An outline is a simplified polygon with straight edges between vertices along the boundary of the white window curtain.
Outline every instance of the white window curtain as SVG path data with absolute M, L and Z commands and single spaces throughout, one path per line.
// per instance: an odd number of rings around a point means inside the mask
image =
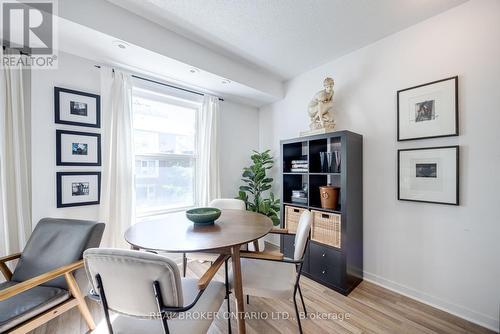
M 106 223 L 106 227 L 102 243 L 103 247 L 114 247 L 129 248 L 124 239 L 125 230 L 135 222 L 134 165 L 133 123 L 132 104 L 132 89 L 131 76 L 120 71 L 103 66 L 101 70 L 101 95 L 103 106 L 103 126 L 102 130 L 103 150 L 103 159 L 100 216 L 100 220 Z
M 219 159 L 218 136 L 218 123 L 221 106 L 218 98 L 210 95 L 205 95 L 198 124 L 199 125 L 198 134 L 198 147 L 199 157 L 197 167 L 197 185 L 196 189 L 197 197 L 197 204 L 201 206 L 207 206 L 212 199 L 220 198 L 220 182 Z
M 1 97 L 0 106 L 1 110 L 0 133 L 0 222 L 0 238 L 0 253 L 9 254 L 21 251 L 31 233 L 31 195 L 29 155 L 29 129 L 29 116 L 27 112 L 29 109 L 24 92 L 30 90 L 23 85 L 29 85 L 29 80 L 23 84 L 23 80 L 29 73 L 30 69 L 19 65 L 15 67 L 5 68 L 0 71 L 0 89 Z

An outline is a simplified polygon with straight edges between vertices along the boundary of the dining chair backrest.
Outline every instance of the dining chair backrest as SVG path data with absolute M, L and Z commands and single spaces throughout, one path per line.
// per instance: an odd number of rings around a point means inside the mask
M 226 209 L 241 210 L 246 210 L 246 206 L 244 201 L 237 199 L 225 198 L 223 199 L 215 199 L 211 201 L 209 205 L 210 207 L 214 207 L 222 210 Z
M 13 273 L 12 281 L 19 282 L 25 281 L 58 268 L 72 263 L 82 259 L 83 253 L 86 249 L 99 246 L 106 224 L 93 221 L 69 219 L 48 218 L 44 218 L 39 221 L 31 235 L 25 247 Z M 43 286 L 47 286 L 68 289 L 66 281 L 63 276 L 42 284 Z
M 95 292 L 100 295 L 99 285 L 96 276 L 100 276 L 108 309 L 125 315 L 143 318 L 158 318 L 158 308 L 153 287 L 153 282 L 158 280 L 164 305 L 172 307 L 183 307 L 183 295 L 179 271 L 175 262 L 163 256 L 152 253 L 121 249 L 92 248 L 84 252 L 84 262 L 87 275 Z
M 306 246 L 307 246 L 307 242 L 311 228 L 312 221 L 313 217 L 312 213 L 310 211 L 304 210 L 300 217 L 298 226 L 296 231 L 295 240 L 294 260 L 298 261 L 302 259 L 304 255 Z

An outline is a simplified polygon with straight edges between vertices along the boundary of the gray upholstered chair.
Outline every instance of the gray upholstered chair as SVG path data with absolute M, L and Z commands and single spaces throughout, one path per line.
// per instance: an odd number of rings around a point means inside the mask
M 64 219 L 43 218 L 36 226 L 22 253 L 15 254 L 0 258 L 0 268 L 7 281 L 0 284 L 0 333 L 26 333 L 54 318 L 77 305 L 90 330 L 94 330 L 95 326 L 74 273 L 78 276 L 78 269 L 83 267 L 82 255 L 87 248 L 99 246 L 104 229 L 104 224 L 91 221 Z M 12 273 L 7 266 L 6 262 L 19 259 L 17 265 Z M 81 275 L 82 281 L 87 282 L 85 275 Z M 85 274 L 82 269 L 80 273 Z
M 275 298 L 288 299 L 293 298 L 300 334 L 302 330 L 299 311 L 297 306 L 296 295 L 298 290 L 300 296 L 305 315 L 307 316 L 307 312 L 300 287 L 299 283 L 305 252 L 309 239 L 309 235 L 312 222 L 312 214 L 308 211 L 304 211 L 301 215 L 295 236 L 295 242 L 294 259 L 283 258 L 283 254 L 277 254 L 261 252 L 241 252 L 241 265 L 243 289 L 243 293 L 246 295 L 277 299 Z M 274 229 L 270 233 L 291 234 L 285 229 Z M 230 275 L 230 286 L 232 286 L 232 275 Z
M 191 334 L 207 332 L 215 315 L 219 311 L 226 293 L 225 284 L 211 280 L 228 256 L 220 256 L 203 276 L 199 280 L 181 278 L 177 264 L 170 259 L 154 253 L 129 250 L 96 248 L 85 251 L 84 260 L 87 275 L 94 290 L 101 302 L 106 320 L 106 324 L 100 325 L 94 333 L 105 333 L 116 334 L 129 333 L 133 334 L 142 333 L 154 334 L 159 333 L 182 333 Z

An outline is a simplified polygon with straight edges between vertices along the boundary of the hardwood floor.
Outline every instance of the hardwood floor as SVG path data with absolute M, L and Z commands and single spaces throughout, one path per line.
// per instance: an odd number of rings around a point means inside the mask
M 370 283 L 362 282 L 347 298 L 309 279 L 302 277 L 301 284 L 307 309 L 312 315 L 330 317 L 325 319 L 306 319 L 302 321 L 304 332 L 317 334 L 328 333 L 442 333 L 458 334 L 463 333 L 495 333 L 486 329 L 454 316 Z M 253 319 L 247 320 L 247 333 L 298 333 L 297 324 L 292 300 L 281 300 L 250 297 L 250 304 L 245 306 L 247 312 L 252 312 L 256 315 L 262 315 L 265 311 L 269 318 L 281 315 L 280 319 Z M 32 332 L 34 334 L 81 334 L 87 332 L 86 326 L 77 309 L 73 309 Z M 209 265 L 193 261 L 188 264 L 188 277 L 200 277 Z M 227 320 L 221 319 L 214 321 L 210 329 L 211 334 L 227 333 Z M 103 321 L 100 306 L 89 300 L 89 305 L 96 323 Z M 217 275 L 216 279 L 223 281 L 223 267 Z M 236 322 L 232 320 L 232 331 L 236 334 Z M 231 311 L 235 310 L 234 298 L 231 297 Z M 225 302 L 221 310 L 226 311 Z M 286 319 L 287 314 L 290 318 Z

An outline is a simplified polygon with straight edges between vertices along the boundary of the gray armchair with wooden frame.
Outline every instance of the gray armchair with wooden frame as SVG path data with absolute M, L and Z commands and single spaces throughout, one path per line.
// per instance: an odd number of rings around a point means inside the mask
M 104 224 L 91 221 L 64 219 L 43 218 L 36 226 L 22 253 L 15 254 L 0 258 L 0 270 L 7 281 L 0 283 L 0 333 L 20 334 L 29 332 L 52 319 L 77 306 L 90 330 L 94 330 L 95 325 L 80 288 L 89 286 L 83 267 L 83 252 L 88 248 L 99 246 L 104 229 Z M 7 264 L 14 260 L 19 260 L 12 273 Z
M 312 214 L 308 211 L 304 211 L 301 215 L 295 236 L 295 247 L 293 259 L 284 258 L 282 253 L 255 252 L 245 251 L 240 252 L 243 290 L 243 294 L 267 298 L 279 298 L 286 299 L 293 298 L 299 330 L 302 333 L 301 319 L 298 308 L 296 298 L 297 291 L 300 296 L 305 315 L 307 318 L 307 312 L 299 283 L 306 248 L 307 248 L 312 221 Z M 289 230 L 275 228 L 269 233 L 284 234 L 294 234 L 287 231 Z M 231 279 L 230 286 L 233 286 Z

